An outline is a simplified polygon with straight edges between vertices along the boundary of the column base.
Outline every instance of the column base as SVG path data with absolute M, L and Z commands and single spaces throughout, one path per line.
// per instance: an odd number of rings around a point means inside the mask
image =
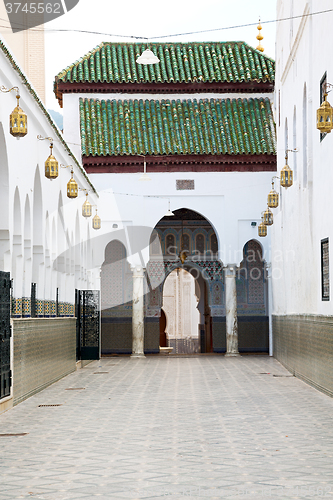
M 227 353 L 226 352 L 225 357 L 239 357 L 242 356 L 238 353 Z
M 133 359 L 144 359 L 147 357 L 142 353 L 133 353 L 135 354 L 131 354 L 130 358 Z

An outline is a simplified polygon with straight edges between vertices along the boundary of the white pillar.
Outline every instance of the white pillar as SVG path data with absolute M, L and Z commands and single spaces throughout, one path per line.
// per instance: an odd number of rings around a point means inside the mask
M 133 293 L 132 316 L 132 358 L 144 358 L 144 307 L 143 284 L 144 273 L 142 267 L 135 267 L 133 270 Z
M 236 280 L 236 265 L 228 265 L 225 269 L 225 281 L 226 303 L 226 339 L 227 345 L 226 356 L 239 356 L 238 347 L 238 333 L 237 310 Z

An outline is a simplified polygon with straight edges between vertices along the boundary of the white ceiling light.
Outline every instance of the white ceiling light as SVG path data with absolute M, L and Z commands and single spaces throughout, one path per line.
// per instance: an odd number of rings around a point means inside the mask
M 166 214 L 164 215 L 167 216 L 174 216 L 174 214 L 170 209 L 170 201 L 169 199 L 168 206 L 168 210 Z
M 160 62 L 159 58 L 148 48 L 136 59 L 136 63 L 145 65 L 152 64 L 156 64 Z

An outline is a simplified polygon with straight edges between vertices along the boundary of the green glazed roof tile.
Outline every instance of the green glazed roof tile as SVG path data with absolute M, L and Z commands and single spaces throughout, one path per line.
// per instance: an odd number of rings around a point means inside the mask
M 160 64 L 144 66 L 136 63 L 136 59 L 146 47 L 144 44 L 108 43 L 101 44 L 73 64 L 66 68 L 57 75 L 57 81 L 69 82 L 73 83 L 77 82 L 146 83 L 169 83 L 173 82 L 190 83 L 198 81 L 205 82 L 248 82 L 252 81 L 267 82 L 274 82 L 275 72 L 275 61 L 243 42 L 152 43 L 149 48 L 160 58 Z
M 204 154 L 218 155 L 231 154 L 275 154 L 275 128 L 269 98 L 222 99 L 148 100 L 137 99 L 125 100 L 104 100 L 80 98 L 80 124 L 82 153 L 86 156 L 151 155 L 183 154 L 187 155 Z

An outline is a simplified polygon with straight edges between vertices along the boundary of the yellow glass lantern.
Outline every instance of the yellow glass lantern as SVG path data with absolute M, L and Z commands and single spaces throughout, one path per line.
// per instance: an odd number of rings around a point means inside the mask
M 52 153 L 53 153 L 53 143 L 51 143 L 50 146 L 50 154 L 46 161 L 45 162 L 45 176 L 50 179 L 54 179 L 58 177 L 58 162 Z
M 92 206 L 88 200 L 88 193 L 86 193 L 86 200 L 82 206 L 82 215 L 85 217 L 90 217 L 92 214 Z
M 16 137 L 24 137 L 27 133 L 27 116 L 21 108 L 20 109 L 19 102 L 20 96 L 18 93 L 16 97 L 17 99 L 17 105 L 13 111 L 10 115 L 10 134 Z
M 289 166 L 288 165 L 288 155 L 286 152 L 285 161 L 286 159 L 286 164 L 283 168 L 280 173 L 280 185 L 286 188 L 291 187 L 293 184 L 293 173 Z
M 267 225 L 263 223 L 263 218 L 262 216 L 262 221 L 258 226 L 258 234 L 260 237 L 264 237 L 267 236 Z
M 184 250 L 181 250 L 179 254 L 179 259 L 180 259 L 182 264 L 184 264 L 185 261 L 188 255 L 188 251 Z
M 97 210 L 96 208 L 96 213 L 92 220 L 92 225 L 93 229 L 95 229 L 97 230 L 101 228 L 101 220 L 99 216 L 97 214 Z
M 73 168 L 71 171 L 71 178 L 69 182 L 67 184 L 67 197 L 70 198 L 76 198 L 78 195 L 78 185 L 74 179 L 73 176 Z
M 317 129 L 319 129 L 321 133 L 330 133 L 333 127 L 333 109 L 329 102 L 327 100 L 327 93 L 325 93 L 324 96 L 324 100 L 321 105 L 319 109 L 317 111 Z
M 263 223 L 267 226 L 269 226 L 273 224 L 273 215 L 272 211 L 268 208 L 267 208 L 263 215 Z
M 272 181 L 272 190 L 269 192 L 268 197 L 268 203 L 267 203 L 269 208 L 277 208 L 279 204 L 279 195 L 274 189 L 274 181 Z
M 259 33 L 258 33 L 257 37 L 256 37 L 259 42 L 259 45 L 255 48 L 259 51 L 262 52 L 264 51 L 264 47 L 261 44 L 262 39 L 263 41 L 263 37 L 261 33 L 262 28 L 260 20 L 260 17 L 259 19 L 259 25 L 257 27 Z

